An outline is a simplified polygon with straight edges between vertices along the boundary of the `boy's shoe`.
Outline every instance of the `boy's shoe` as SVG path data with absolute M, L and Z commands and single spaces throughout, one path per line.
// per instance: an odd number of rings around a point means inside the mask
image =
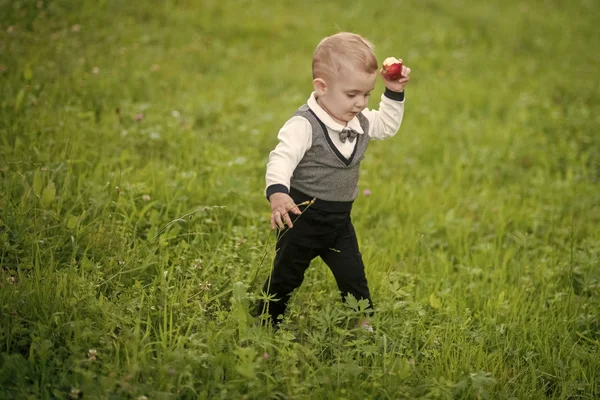
M 372 326 L 365 320 L 361 320 L 357 325 L 357 327 L 365 331 L 370 333 L 374 332 L 374 330 Z

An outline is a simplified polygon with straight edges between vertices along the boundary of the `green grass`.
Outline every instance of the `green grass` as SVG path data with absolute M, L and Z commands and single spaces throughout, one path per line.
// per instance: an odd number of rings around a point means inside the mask
M 600 6 L 594 1 L 371 1 L 367 2 L 229 1 L 84 2 L 0 0 L 0 398 L 183 398 L 398 399 L 402 398 L 589 399 L 600 396 L 600 36 Z M 360 192 L 368 188 L 373 195 L 358 197 L 353 214 L 376 307 L 374 337 L 347 329 L 359 305 L 341 305 L 333 277 L 321 261 L 314 261 L 292 302 L 282 330 L 275 335 L 254 325 L 247 312 L 269 272 L 275 238 L 269 229 L 269 207 L 263 196 L 265 164 L 279 128 L 311 92 L 311 52 L 323 36 L 347 29 L 363 34 L 375 44 L 378 60 L 398 55 L 412 68 L 403 126 L 396 138 L 372 144 L 362 166 Z M 379 81 L 370 106 L 376 108 L 383 86 Z

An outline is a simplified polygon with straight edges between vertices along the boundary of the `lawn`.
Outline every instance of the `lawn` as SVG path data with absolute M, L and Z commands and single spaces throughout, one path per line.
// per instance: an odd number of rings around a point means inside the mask
M 0 398 L 219 399 L 589 399 L 600 397 L 600 30 L 600 4 L 592 0 L 495 0 L 317 1 L 179 0 L 145 2 L 101 1 L 0 1 Z M 362 303 L 341 303 L 333 276 L 321 260 L 314 260 L 277 334 L 256 325 L 249 312 L 272 265 L 276 235 L 269 227 L 270 208 L 263 195 L 265 166 L 281 126 L 312 92 L 311 56 L 320 39 L 341 30 L 360 33 L 374 43 L 380 64 L 387 56 L 401 57 L 412 70 L 402 128 L 392 140 L 372 143 L 363 162 L 353 216 L 376 309 L 373 334 L 351 329 Z M 376 109 L 383 86 L 379 80 L 368 107 Z

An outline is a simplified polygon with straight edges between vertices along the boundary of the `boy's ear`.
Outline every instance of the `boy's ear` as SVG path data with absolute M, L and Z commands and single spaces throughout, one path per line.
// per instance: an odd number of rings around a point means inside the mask
M 317 78 L 313 80 L 313 86 L 315 91 L 317 95 L 321 96 L 324 95 L 328 87 L 326 81 L 321 78 Z

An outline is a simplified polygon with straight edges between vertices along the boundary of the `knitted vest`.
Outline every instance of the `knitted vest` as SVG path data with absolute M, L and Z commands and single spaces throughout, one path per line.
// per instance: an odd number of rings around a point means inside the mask
M 318 118 L 306 104 L 299 108 L 294 115 L 306 118 L 312 126 L 312 144 L 294 171 L 291 181 L 291 187 L 318 199 L 329 201 L 354 201 L 358 194 L 359 167 L 369 143 L 368 129 L 369 125 L 367 118 L 360 112 L 357 116 L 364 133 L 357 135 L 355 148 L 350 158 L 346 159 L 335 146 L 328 134 L 326 126 Z

